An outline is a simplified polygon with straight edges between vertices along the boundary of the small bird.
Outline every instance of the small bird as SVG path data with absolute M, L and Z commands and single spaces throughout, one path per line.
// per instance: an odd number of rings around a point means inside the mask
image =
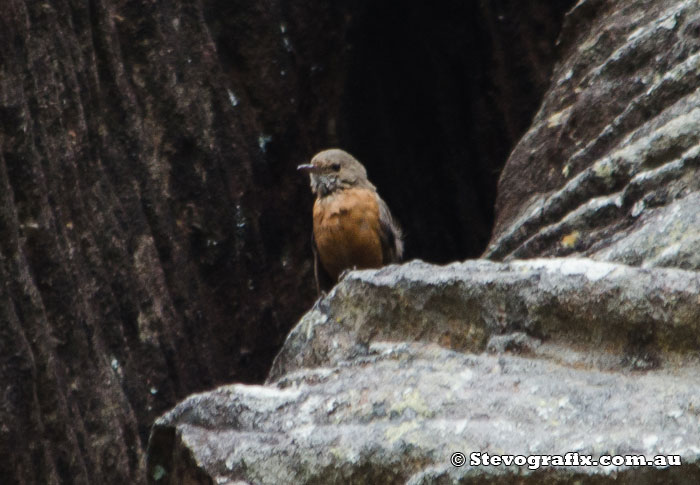
M 320 152 L 314 156 L 309 164 L 298 165 L 298 169 L 309 173 L 311 189 L 316 196 L 313 211 L 312 247 L 314 256 L 314 271 L 317 290 L 319 294 L 337 281 L 342 272 L 349 269 L 375 268 L 401 261 L 403 254 L 403 234 L 387 205 L 378 194 L 374 185 L 368 180 L 365 167 L 350 154 L 340 149 L 329 149 Z

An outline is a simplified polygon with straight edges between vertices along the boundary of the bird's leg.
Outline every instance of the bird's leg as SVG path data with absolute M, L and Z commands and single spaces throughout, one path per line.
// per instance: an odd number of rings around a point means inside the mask
M 351 271 L 353 271 L 357 270 L 357 266 L 355 265 L 351 268 L 347 268 L 341 272 L 338 278 L 338 282 L 342 281 Z
M 326 301 L 327 292 L 322 290 L 320 294 L 312 306 L 312 309 L 325 313 L 327 312 L 328 303 Z

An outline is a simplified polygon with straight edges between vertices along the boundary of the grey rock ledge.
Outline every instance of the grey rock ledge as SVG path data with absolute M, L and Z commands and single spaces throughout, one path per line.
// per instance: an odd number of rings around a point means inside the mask
M 411 483 L 507 483 L 516 478 L 524 483 L 606 483 L 614 480 L 624 483 L 697 483 L 700 478 L 700 383 L 698 362 L 700 311 L 700 273 L 676 269 L 639 268 L 584 259 L 566 258 L 497 263 L 479 260 L 439 267 L 420 262 L 350 273 L 328 296 L 318 302 L 291 332 L 271 371 L 266 386 L 233 385 L 190 397 L 155 422 L 149 446 L 149 478 L 152 483 Z M 544 467 L 534 470 L 518 466 L 478 467 L 469 465 L 470 452 L 497 454 L 579 454 L 681 455 L 681 467 Z M 449 463 L 452 452 L 465 453 L 468 465 L 456 468 Z

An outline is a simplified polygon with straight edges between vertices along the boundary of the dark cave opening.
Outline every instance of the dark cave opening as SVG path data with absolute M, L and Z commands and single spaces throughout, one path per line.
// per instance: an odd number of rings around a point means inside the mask
M 339 144 L 365 163 L 371 178 L 403 226 L 407 238 L 406 259 L 418 258 L 437 263 L 477 257 L 484 251 L 491 235 L 498 178 L 509 153 L 527 128 L 547 87 L 555 58 L 556 42 L 564 14 L 573 2 L 450 1 L 436 3 L 424 1 L 403 3 L 399 9 L 389 2 L 372 3 L 355 11 L 347 33 L 348 65 L 338 124 Z
M 298 183 L 294 196 L 304 205 L 310 202 L 306 180 L 292 172 L 295 166 L 322 149 L 337 145 L 355 155 L 367 168 L 370 177 L 406 232 L 406 259 L 419 258 L 436 264 L 481 256 L 491 236 L 498 178 L 509 154 L 528 127 L 544 95 L 557 54 L 556 42 L 566 13 L 574 1 L 457 0 L 393 2 L 271 3 L 266 6 L 208 0 L 205 10 L 225 73 L 232 79 L 248 83 L 235 89 L 260 117 L 252 124 L 271 137 L 263 163 L 253 168 L 259 179 L 276 184 L 288 178 Z M 299 216 L 291 213 L 271 229 L 271 241 L 278 241 L 278 231 L 296 231 L 289 222 Z M 308 240 L 309 225 L 300 234 Z M 262 203 L 276 207 L 275 201 Z

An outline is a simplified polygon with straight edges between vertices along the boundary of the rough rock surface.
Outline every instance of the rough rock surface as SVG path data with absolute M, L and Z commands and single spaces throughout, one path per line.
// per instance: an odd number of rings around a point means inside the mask
M 254 483 L 259 484 L 308 483 L 341 484 L 406 483 L 410 484 L 504 482 L 517 477 L 523 483 L 548 483 L 590 479 L 593 475 L 623 483 L 659 482 L 692 483 L 700 478 L 700 451 L 697 425 L 700 396 L 693 374 L 698 368 L 683 371 L 628 375 L 572 368 L 538 360 L 508 356 L 464 355 L 434 345 L 385 343 L 371 345 L 367 355 L 333 366 L 293 373 L 266 387 L 234 385 L 220 388 L 213 392 L 191 396 L 157 422 L 153 437 L 162 449 L 195 449 L 194 459 L 216 483 Z M 684 465 L 665 469 L 618 467 L 524 468 L 521 475 L 514 466 L 493 468 L 472 466 L 454 467 L 449 460 L 454 451 L 468 455 L 473 451 L 492 454 L 562 454 L 573 451 L 582 455 L 621 454 L 645 455 L 682 454 Z M 150 458 L 153 464 L 168 457 L 153 453 Z
M 269 381 L 299 368 L 332 365 L 362 353 L 372 341 L 408 341 L 427 340 L 457 351 L 480 353 L 489 346 L 506 350 L 513 345 L 527 353 L 545 356 L 570 364 L 591 365 L 612 370 L 623 368 L 652 368 L 700 352 L 700 273 L 677 269 L 646 269 L 584 259 L 560 258 L 497 263 L 479 260 L 438 267 L 420 262 L 413 262 L 376 271 L 358 271 L 351 273 L 309 312 L 292 331 L 271 369 Z M 500 342 L 499 335 L 523 333 L 531 337 L 525 342 Z
M 663 480 L 689 484 L 700 478 L 699 377 L 700 274 L 677 269 L 649 270 L 589 260 L 562 259 L 521 261 L 508 264 L 479 261 L 437 267 L 418 262 L 377 270 L 350 273 L 290 334 L 265 386 L 231 386 L 188 398 L 156 422 L 150 439 L 149 472 L 152 483 L 184 483 L 184 477 L 201 475 L 214 483 L 339 483 L 474 483 L 487 480 L 497 483 L 518 477 L 525 483 L 560 483 L 573 479 L 638 483 Z M 449 462 L 452 452 L 526 455 L 577 452 L 583 455 L 681 455 L 682 467 L 543 467 L 534 471 L 523 467 L 454 467 Z
M 554 72 L 552 84 L 530 129 L 512 152 L 499 181 L 496 228 L 485 257 L 501 259 L 541 256 L 587 255 L 594 258 L 647 266 L 673 266 L 700 270 L 700 78 L 700 9 L 694 0 L 597 2 L 581 0 L 568 15 L 562 35 L 564 55 Z

